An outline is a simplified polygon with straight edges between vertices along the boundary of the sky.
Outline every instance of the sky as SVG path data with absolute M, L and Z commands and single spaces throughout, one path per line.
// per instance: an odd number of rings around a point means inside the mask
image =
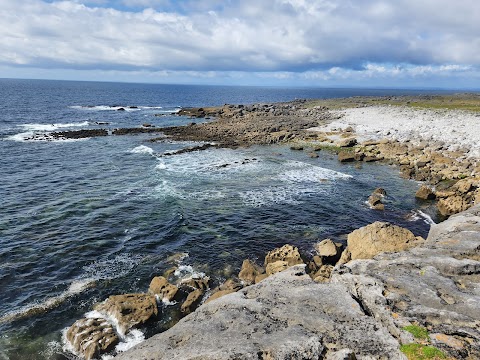
M 287 86 L 416 88 L 480 89 L 480 0 L 175 0 L 0 0 L 0 78 L 26 78 L 200 84 Z

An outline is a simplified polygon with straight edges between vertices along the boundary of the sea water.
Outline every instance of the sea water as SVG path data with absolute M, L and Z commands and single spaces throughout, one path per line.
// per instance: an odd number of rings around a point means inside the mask
M 208 275 L 218 284 L 239 271 L 243 259 L 262 260 L 266 252 L 287 243 L 298 246 L 304 253 L 311 253 L 314 243 L 326 238 L 344 242 L 352 230 L 378 220 L 389 221 L 410 229 L 417 235 L 426 236 L 435 211 L 428 203 L 417 203 L 413 195 L 419 184 L 399 178 L 397 168 L 379 164 L 340 164 L 332 154 L 322 151 L 319 158 L 311 159 L 304 152 L 292 151 L 286 146 L 257 146 L 239 149 L 214 149 L 163 157 L 163 153 L 194 145 L 188 142 L 149 141 L 160 134 L 146 134 L 61 141 L 27 141 L 32 135 L 71 129 L 138 127 L 145 123 L 158 127 L 189 124 L 191 119 L 174 115 L 181 107 L 285 101 L 301 98 L 327 98 L 360 95 L 392 95 L 425 93 L 418 91 L 347 89 L 323 89 L 192 86 L 13 80 L 3 79 L 0 85 L 0 359 L 56 359 L 75 358 L 62 341 L 62 331 L 92 309 L 92 305 L 113 294 L 146 291 L 150 280 L 172 266 L 171 255 L 176 256 L 177 278 Z M 123 350 L 156 332 L 165 330 L 179 317 L 163 303 L 159 321 L 128 335 L 117 349 Z M 387 189 L 386 211 L 371 210 L 364 201 L 377 186 Z

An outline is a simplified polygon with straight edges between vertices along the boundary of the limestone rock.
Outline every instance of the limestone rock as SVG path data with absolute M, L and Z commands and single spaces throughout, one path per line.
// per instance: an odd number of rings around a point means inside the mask
M 220 290 L 212 294 L 205 302 L 206 303 L 207 303 L 221 297 L 229 294 L 232 293 L 236 292 L 237 291 L 232 289 L 229 289 L 225 290 Z
M 338 160 L 341 162 L 352 162 L 356 160 L 356 155 L 354 152 L 346 151 L 340 151 L 338 154 Z
M 368 203 L 371 208 L 377 210 L 383 210 L 385 209 L 385 205 L 382 202 L 383 196 L 379 194 L 375 193 L 371 195 L 370 195 L 368 199 Z
M 288 262 L 279 260 L 279 261 L 272 262 L 267 264 L 266 268 L 266 272 L 267 276 L 269 276 L 279 272 L 283 271 L 288 268 L 289 268 L 289 266 Z
M 449 197 L 440 199 L 437 204 L 437 208 L 442 215 L 447 216 L 455 214 L 465 210 L 469 207 L 468 206 L 462 196 L 451 196 Z
M 347 246 L 342 253 L 340 258 L 338 262 L 337 261 L 337 265 L 342 265 L 347 263 L 352 260 L 352 257 L 349 249 L 348 246 Z
M 357 142 L 356 138 L 352 137 L 350 137 L 342 139 L 337 142 L 337 146 L 342 147 L 351 147 L 356 145 L 357 143 Z
M 95 358 L 104 353 L 111 351 L 118 344 L 119 339 L 113 328 L 106 319 L 98 318 L 83 318 L 78 320 L 67 330 L 66 337 L 75 351 L 87 360 Z
M 264 272 L 260 267 L 251 261 L 247 259 L 243 261 L 241 270 L 238 276 L 238 277 L 244 284 L 249 285 L 254 284 L 256 276 Z
M 260 282 L 269 276 L 265 273 L 266 274 L 261 274 L 257 276 L 256 276 L 255 280 L 255 284 L 259 283 Z
M 341 255 L 342 249 L 342 245 L 339 243 L 335 243 L 330 239 L 326 239 L 315 245 L 315 249 L 317 253 L 321 258 L 321 265 L 325 264 L 329 264 L 334 265 L 339 259 Z M 320 264 L 315 264 L 318 266 Z
M 369 259 L 382 252 L 393 252 L 402 251 L 418 245 L 419 241 L 412 232 L 404 228 L 384 222 L 376 222 L 356 230 L 349 234 L 347 241 L 352 260 L 359 259 Z
M 425 185 L 422 185 L 416 193 L 415 196 L 417 198 L 425 200 L 431 200 L 435 199 L 436 196 L 435 195 L 431 188 Z
M 317 282 L 321 283 L 326 282 L 330 279 L 332 271 L 333 271 L 334 267 L 331 265 L 322 265 L 316 273 L 315 273 L 311 276 L 314 281 Z
M 230 359 L 267 359 L 276 360 L 299 359 L 322 359 L 330 346 L 340 349 L 354 349 L 355 353 L 350 355 L 362 359 L 384 359 L 386 353 L 391 360 L 405 359 L 399 350 L 399 343 L 382 324 L 378 323 L 375 318 L 367 315 L 341 284 L 317 284 L 306 274 L 304 265 L 297 265 L 267 278 L 257 285 L 253 285 L 203 305 L 193 313 L 182 319 L 177 325 L 162 333 L 156 335 L 127 352 L 120 354 L 119 359 L 180 359 L 184 360 L 203 359 L 225 360 Z
M 121 334 L 125 334 L 130 328 L 143 324 L 158 314 L 158 311 L 155 296 L 150 294 L 127 294 L 123 295 L 115 295 L 111 296 L 102 303 L 97 305 L 95 309 L 100 312 L 113 317 L 118 321 L 118 329 Z
M 287 262 L 288 266 L 291 266 L 299 264 L 305 264 L 298 250 L 298 248 L 288 244 L 287 244 L 279 248 L 275 249 L 271 251 L 266 255 L 264 263 L 266 268 L 266 265 L 278 261 L 283 261 Z
M 198 289 L 204 291 L 206 291 L 210 286 L 210 278 L 208 277 L 204 277 L 202 278 L 195 278 L 183 279 L 180 284 L 183 287 L 188 287 L 192 289 Z
M 192 312 L 197 308 L 200 303 L 202 299 L 203 293 L 203 291 L 196 289 L 188 294 L 186 300 L 182 303 L 181 308 L 181 312 L 184 313 L 188 314 Z
M 169 283 L 165 277 L 158 276 L 153 278 L 150 284 L 149 289 L 149 293 L 157 295 L 162 299 L 166 299 L 169 301 L 173 301 L 176 296 L 178 292 L 178 287 Z

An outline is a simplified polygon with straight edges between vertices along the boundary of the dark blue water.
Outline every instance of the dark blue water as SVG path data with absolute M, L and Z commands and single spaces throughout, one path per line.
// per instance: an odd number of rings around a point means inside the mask
M 399 178 L 396 168 L 375 164 L 361 166 L 339 164 L 333 155 L 323 152 L 318 159 L 312 159 L 302 152 L 294 152 L 283 146 L 257 147 L 235 150 L 217 149 L 162 158 L 157 155 L 192 144 L 148 141 L 156 135 L 113 136 L 75 141 L 22 141 L 33 134 L 55 130 L 138 126 L 145 123 L 161 126 L 188 124 L 191 120 L 182 117 L 166 115 L 180 107 L 282 101 L 298 98 L 325 98 L 361 95 L 392 95 L 426 93 L 421 91 L 341 89 L 290 89 L 247 87 L 217 87 L 17 80 L 0 80 L 0 339 L 0 359 L 73 358 L 62 346 L 61 331 L 92 308 L 93 304 L 112 294 L 145 291 L 151 278 L 172 266 L 167 257 L 178 253 L 189 254 L 180 262 L 180 276 L 203 272 L 218 282 L 238 272 L 243 258 L 261 259 L 267 251 L 287 243 L 295 244 L 308 254 L 316 242 L 327 237 L 342 241 L 351 230 L 377 220 L 387 220 L 409 228 L 418 235 L 426 236 L 429 226 L 418 214 L 414 194 L 419 184 Z M 380 185 L 388 191 L 387 211 L 381 212 L 370 210 L 364 203 L 371 191 Z M 143 330 L 147 335 L 168 327 L 166 314 L 152 327 Z M 422 209 L 433 216 L 431 208 Z M 128 111 L 116 111 L 122 106 Z

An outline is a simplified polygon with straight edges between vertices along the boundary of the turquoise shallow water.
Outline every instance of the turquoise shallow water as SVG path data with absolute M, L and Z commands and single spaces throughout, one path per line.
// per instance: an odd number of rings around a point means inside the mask
M 342 241 L 354 229 L 377 220 L 387 220 L 409 228 L 418 235 L 426 236 L 429 226 L 418 210 L 436 216 L 428 204 L 417 203 L 413 195 L 419 184 L 399 178 L 397 168 L 376 164 L 364 164 L 360 169 L 351 164 L 339 164 L 333 155 L 322 152 L 317 160 L 283 146 L 255 147 L 244 149 L 215 149 L 161 158 L 162 153 L 192 145 L 188 143 L 149 142 L 151 135 L 108 137 L 66 142 L 26 142 L 21 140 L 32 133 L 63 129 L 97 128 L 96 122 L 107 122 L 109 128 L 138 126 L 146 122 L 159 126 L 186 124 L 192 120 L 174 116 L 154 117 L 158 113 L 174 111 L 178 106 L 209 105 L 291 100 L 297 97 L 330 97 L 362 94 L 360 90 L 233 88 L 0 80 L 0 164 L 2 205 L 0 211 L 0 359 L 73 358 L 62 349 L 61 331 L 91 309 L 92 304 L 116 293 L 145 291 L 151 278 L 171 267 L 166 258 L 176 253 L 188 254 L 180 264 L 185 275 L 202 272 L 219 282 L 238 271 L 244 258 L 261 259 L 267 251 L 288 242 L 309 253 L 314 243 L 327 237 Z M 379 185 L 388 191 L 386 212 L 373 211 L 366 206 L 365 199 Z M 142 330 L 146 336 L 166 328 L 174 312 L 166 307 L 156 323 Z M 128 111 L 115 111 L 120 106 L 136 106 Z

